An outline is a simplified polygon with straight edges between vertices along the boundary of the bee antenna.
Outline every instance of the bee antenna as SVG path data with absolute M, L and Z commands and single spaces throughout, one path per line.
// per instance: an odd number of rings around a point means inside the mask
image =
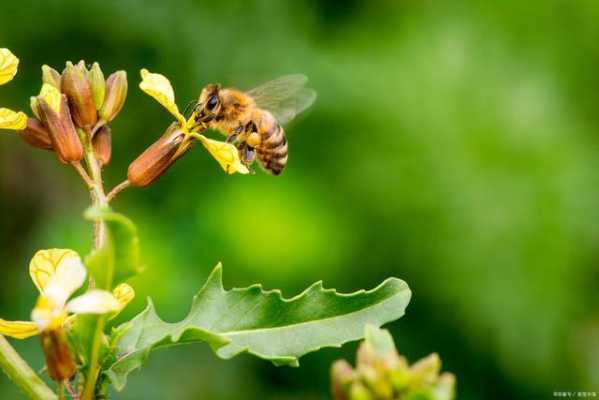
M 198 104 L 198 101 L 196 100 L 191 100 L 186 106 L 183 113 L 186 118 L 190 117 L 188 115 L 191 110 L 195 109 Z

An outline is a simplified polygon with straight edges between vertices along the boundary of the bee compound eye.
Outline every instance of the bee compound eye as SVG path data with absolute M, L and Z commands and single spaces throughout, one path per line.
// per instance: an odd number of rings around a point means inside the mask
M 208 100 L 207 105 L 208 110 L 214 110 L 218 103 L 218 96 L 216 95 L 211 95 Z

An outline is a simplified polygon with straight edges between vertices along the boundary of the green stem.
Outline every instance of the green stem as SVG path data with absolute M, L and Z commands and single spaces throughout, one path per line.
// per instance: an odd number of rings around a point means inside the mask
M 94 334 L 94 338 L 92 346 L 92 351 L 90 359 L 90 365 L 88 374 L 86 378 L 84 389 L 81 399 L 84 400 L 92 400 L 94 397 L 96 384 L 100 370 L 99 359 L 104 328 L 106 319 L 105 316 L 99 316 L 96 324 L 96 328 Z
M 92 350 L 88 373 L 86 377 L 82 396 L 82 400 L 92 400 L 94 397 L 96 384 L 100 370 L 99 360 L 106 319 L 103 315 L 97 319 L 92 346 Z M 108 207 L 108 201 L 104 189 L 100 165 L 96 158 L 91 141 L 91 134 L 85 134 L 83 140 L 85 151 L 85 158 L 90 174 L 91 179 L 93 183 L 90 189 L 93 206 Z M 94 228 L 94 248 L 98 249 L 105 243 L 106 237 L 106 228 L 104 223 L 100 222 L 96 222 Z M 112 282 L 107 282 L 107 289 L 110 289 Z M 112 273 L 108 275 L 112 277 Z
M 19 355 L 3 336 L 0 336 L 0 366 L 12 382 L 31 399 L 38 400 L 53 400 L 57 398 L 55 394 L 51 390 L 31 368 Z
M 65 392 L 64 383 L 62 382 L 58 382 L 57 392 L 58 394 L 58 400 L 65 400 Z
M 103 207 L 107 206 L 108 202 L 104 190 L 100 164 L 97 160 L 91 140 L 91 134 L 81 131 L 79 132 L 84 148 L 84 156 L 90 175 L 91 180 L 90 193 L 93 205 Z M 94 228 L 94 248 L 98 248 L 102 246 L 105 236 L 105 225 L 101 222 L 96 222 Z

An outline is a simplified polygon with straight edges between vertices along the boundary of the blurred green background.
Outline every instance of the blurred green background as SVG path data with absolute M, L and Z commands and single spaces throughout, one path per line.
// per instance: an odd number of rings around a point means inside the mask
M 113 161 L 104 174 L 109 187 L 123 180 L 128 163 L 161 134 L 172 118 L 137 87 L 142 66 L 170 77 L 181 109 L 210 81 L 247 88 L 286 73 L 305 72 L 320 95 L 313 109 L 287 127 L 291 155 L 284 175 L 226 176 L 199 146 L 150 188 L 124 192 L 113 205 L 130 216 L 139 226 L 146 273 L 134 280 L 137 298 L 120 320 L 139 312 L 150 295 L 164 319 L 177 320 L 186 315 L 191 299 L 218 260 L 224 262 L 226 287 L 262 282 L 268 288 L 280 287 L 290 297 L 318 279 L 345 292 L 372 287 L 390 275 L 407 280 L 414 293 L 405 317 L 389 325 L 400 350 L 412 360 L 436 351 L 443 358 L 444 368 L 457 374 L 459 399 L 516 399 L 551 398 L 554 390 L 599 391 L 599 234 L 597 201 L 599 193 L 599 4 L 592 1 L 536 1 L 470 2 L 321 0 L 197 2 L 124 0 L 106 1 L 4 1 L 0 10 L 0 47 L 9 47 L 22 61 L 17 79 L 0 89 L 0 105 L 28 110 L 29 96 L 39 92 L 42 63 L 61 69 L 67 60 L 99 61 L 105 73 L 124 68 L 129 74 L 130 90 L 125 109 L 113 123 Z M 37 248 L 70 247 L 85 253 L 90 247 L 91 226 L 80 217 L 89 200 L 74 171 L 59 164 L 53 154 L 29 148 L 11 133 L 0 134 L 0 251 L 1 265 L 0 315 L 7 319 L 27 318 L 37 294 L 26 273 L 29 260 Z M 180 347 L 155 353 L 145 368 L 131 375 L 129 387 L 118 399 L 323 399 L 328 397 L 328 368 L 333 359 L 354 357 L 355 343 L 303 357 L 300 368 L 278 368 L 244 355 L 228 362 L 217 359 L 206 345 Z M 37 339 L 13 342 L 35 367 L 43 367 Z M 1 399 L 20 398 L 3 375 L 0 379 Z

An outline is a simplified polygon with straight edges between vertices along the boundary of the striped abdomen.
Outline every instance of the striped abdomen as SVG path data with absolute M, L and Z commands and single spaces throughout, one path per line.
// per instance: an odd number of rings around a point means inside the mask
M 279 175 L 286 166 L 288 157 L 288 147 L 285 135 L 284 130 L 275 119 L 269 126 L 263 127 L 258 131 L 261 136 L 261 143 L 256 147 L 258 159 L 263 168 L 275 175 Z

